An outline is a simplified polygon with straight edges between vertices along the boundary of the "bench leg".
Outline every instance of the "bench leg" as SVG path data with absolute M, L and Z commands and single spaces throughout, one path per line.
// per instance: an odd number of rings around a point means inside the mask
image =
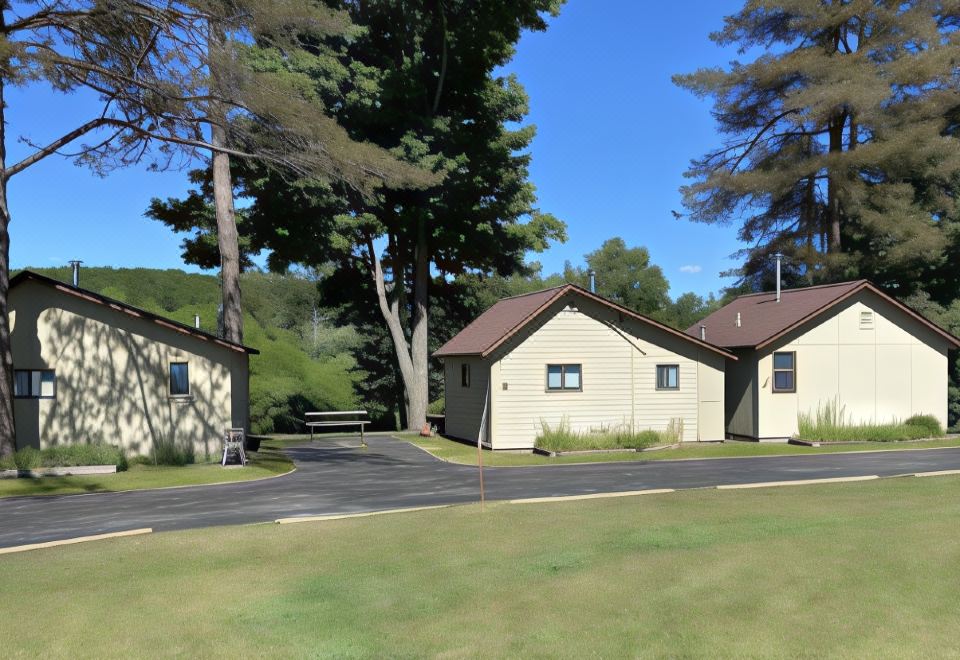
M 313 441 L 314 437 L 314 429 L 311 425 L 310 428 L 309 426 L 310 430 L 311 441 Z
M 364 430 L 364 425 L 360 425 L 361 446 L 363 449 L 367 448 L 367 445 L 365 441 Z

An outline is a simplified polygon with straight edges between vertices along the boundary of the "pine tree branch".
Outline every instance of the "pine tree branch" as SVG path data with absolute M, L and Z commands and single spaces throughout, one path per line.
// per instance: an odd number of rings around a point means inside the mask
M 39 149 L 29 156 L 15 164 L 4 169 L 2 176 L 6 180 L 43 159 L 55 153 L 62 147 L 72 142 L 87 133 L 106 124 L 107 118 L 97 118 L 89 121 Z
M 746 149 L 735 161 L 730 170 L 731 173 L 735 171 L 747 156 L 753 149 L 759 141 L 762 136 L 779 121 L 789 115 L 797 112 L 797 109 L 788 109 L 768 121 L 764 126 L 754 137 L 748 144 Z

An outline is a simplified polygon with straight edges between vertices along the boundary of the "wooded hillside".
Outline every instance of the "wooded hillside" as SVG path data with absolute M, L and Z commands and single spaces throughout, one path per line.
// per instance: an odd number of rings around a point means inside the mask
M 328 311 L 319 306 L 316 283 L 304 277 L 251 272 L 242 275 L 245 309 L 245 343 L 259 350 L 261 355 L 251 355 L 251 433 L 303 431 L 297 421 L 308 410 L 352 409 L 357 404 L 354 385 L 362 376 L 350 351 L 357 341 L 353 327 L 335 328 L 327 319 Z M 216 276 L 188 273 L 178 270 L 91 268 L 81 270 L 81 287 L 193 326 L 195 313 L 200 315 L 202 330 L 216 334 L 220 292 Z M 70 268 L 30 268 L 37 272 L 65 282 L 71 282 Z

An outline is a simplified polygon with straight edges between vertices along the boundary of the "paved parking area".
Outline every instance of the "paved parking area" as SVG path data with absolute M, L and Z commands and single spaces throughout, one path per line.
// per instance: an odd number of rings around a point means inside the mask
M 355 438 L 325 439 L 286 450 L 298 467 L 294 473 L 264 481 L 149 491 L 0 499 L 0 547 L 32 543 L 146 527 L 158 531 L 224 525 L 266 522 L 285 517 L 350 513 L 476 501 L 478 497 L 477 468 L 443 462 L 407 442 L 387 437 L 372 437 L 366 450 L 359 449 Z M 696 488 L 720 485 L 872 475 L 889 476 L 926 471 L 960 469 L 960 448 L 790 456 L 520 467 L 484 468 L 487 499 L 513 499 L 666 488 Z

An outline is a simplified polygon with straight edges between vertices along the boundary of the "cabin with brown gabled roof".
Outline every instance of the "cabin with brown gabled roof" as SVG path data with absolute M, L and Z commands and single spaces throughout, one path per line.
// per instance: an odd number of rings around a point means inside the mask
M 496 450 L 530 450 L 546 425 L 555 429 L 563 422 L 576 432 L 681 428 L 686 441 L 724 439 L 724 372 L 726 363 L 737 359 L 728 351 L 671 328 L 581 288 L 570 284 L 500 300 L 434 353 L 444 361 L 446 434 Z
M 44 448 L 60 444 L 103 442 L 120 446 L 133 455 L 146 455 L 163 443 L 191 450 L 199 458 L 218 454 L 225 428 L 249 427 L 249 356 L 258 351 L 76 286 L 24 270 L 10 280 L 9 307 L 14 374 L 14 409 L 17 447 Z
M 689 337 L 702 337 L 736 355 L 738 360 L 726 364 L 725 423 L 729 435 L 753 439 L 785 439 L 797 434 L 799 415 L 814 414 L 830 405 L 840 412 L 847 424 L 899 422 L 917 414 L 934 415 L 946 429 L 948 400 L 948 351 L 960 347 L 958 339 L 893 298 L 868 281 L 857 281 L 741 296 L 687 330 Z

